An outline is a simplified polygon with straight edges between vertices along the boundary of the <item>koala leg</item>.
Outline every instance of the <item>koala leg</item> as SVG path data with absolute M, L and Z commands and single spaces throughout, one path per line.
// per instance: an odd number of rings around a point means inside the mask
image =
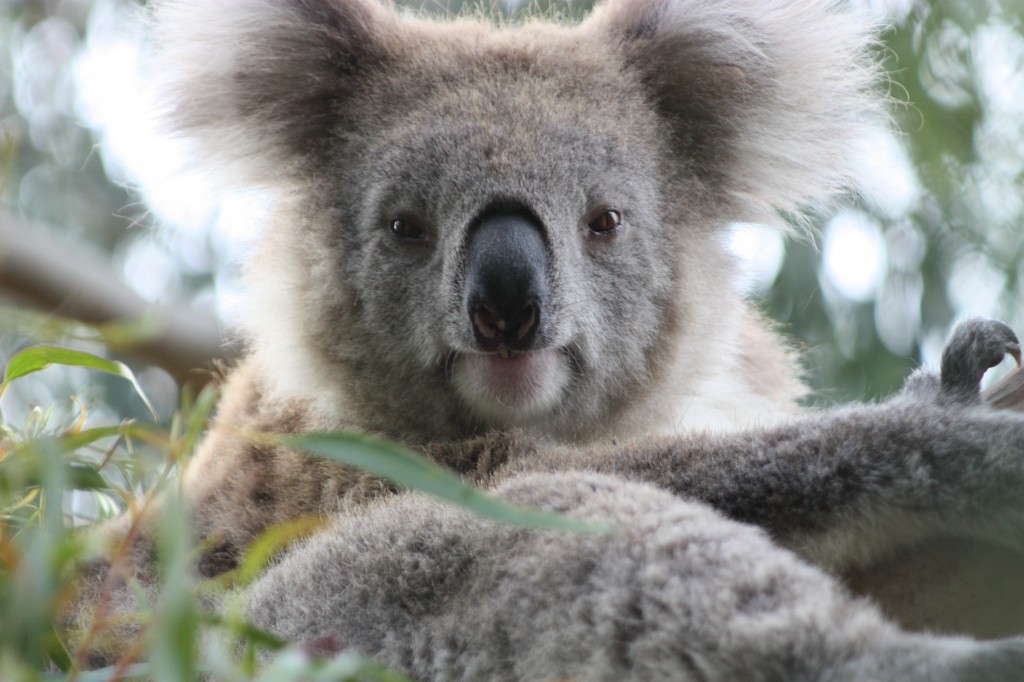
M 884 620 L 870 603 L 851 598 L 832 578 L 770 542 L 761 530 L 727 520 L 706 506 L 684 501 L 654 487 L 606 476 L 582 473 L 520 476 L 507 481 L 497 492 L 513 501 L 612 525 L 618 530 L 604 534 L 541 531 L 494 524 L 416 495 L 404 495 L 378 503 L 362 515 L 340 519 L 334 528 L 298 548 L 249 589 L 249 616 L 256 624 L 293 641 L 357 650 L 421 679 L 555 680 L 830 680 L 927 681 L 1010 680 L 1024 668 L 1024 641 L 978 643 L 968 639 L 907 634 Z

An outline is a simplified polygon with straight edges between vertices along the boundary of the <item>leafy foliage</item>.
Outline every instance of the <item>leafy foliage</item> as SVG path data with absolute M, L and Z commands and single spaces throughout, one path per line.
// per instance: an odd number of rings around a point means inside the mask
M 230 599 L 230 589 L 253 578 L 277 550 L 320 525 L 307 520 L 272 529 L 258 542 L 235 573 L 205 581 L 192 580 L 188 565 L 195 559 L 186 511 L 179 503 L 173 473 L 186 463 L 209 420 L 217 392 L 210 386 L 194 397 L 186 395 L 167 429 L 154 424 L 128 421 L 85 430 L 85 407 L 73 421 L 61 424 L 39 409 L 20 428 L 0 421 L 0 615 L 0 680 L 51 680 L 104 681 L 145 677 L 160 680 L 193 680 L 198 671 L 217 679 L 275 681 L 296 680 L 401 680 L 401 676 L 349 652 L 328 661 L 308 654 L 250 626 L 237 615 L 219 616 L 208 609 L 210 595 Z M 79 528 L 68 511 L 72 498 L 84 494 L 100 500 L 99 523 L 123 510 L 136 520 L 163 495 L 158 546 L 161 581 L 158 600 L 132 615 L 107 618 L 101 602 L 80 641 L 86 647 L 121 633 L 127 620 L 137 625 L 124 657 L 113 667 L 90 671 L 80 669 L 85 662 L 59 628 L 64 610 L 74 601 L 75 569 L 111 550 L 100 525 Z M 122 365 L 91 354 L 52 346 L 38 346 L 19 353 L 7 365 L 4 386 L 48 364 L 69 364 L 117 374 L 138 386 L 133 374 Z M 145 463 L 133 452 L 140 441 L 156 447 L 164 456 L 146 471 L 138 470 Z M 272 661 L 258 670 L 255 662 L 260 651 Z

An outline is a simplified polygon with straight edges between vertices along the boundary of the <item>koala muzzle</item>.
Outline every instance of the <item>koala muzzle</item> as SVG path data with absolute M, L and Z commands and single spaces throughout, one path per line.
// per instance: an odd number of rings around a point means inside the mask
M 466 279 L 467 310 L 478 346 L 487 352 L 525 351 L 535 347 L 544 318 L 548 295 L 547 279 L 548 255 L 541 227 L 528 217 L 513 213 L 492 213 L 482 218 L 469 237 Z

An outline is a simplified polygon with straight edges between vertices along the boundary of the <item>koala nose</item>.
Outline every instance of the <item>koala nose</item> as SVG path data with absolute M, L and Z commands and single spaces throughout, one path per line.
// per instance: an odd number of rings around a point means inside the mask
M 547 282 L 548 252 L 540 227 L 530 218 L 514 213 L 493 213 L 483 217 L 469 236 L 466 281 L 467 310 L 478 346 L 486 352 L 528 351 L 535 344 L 543 318 L 548 295 Z

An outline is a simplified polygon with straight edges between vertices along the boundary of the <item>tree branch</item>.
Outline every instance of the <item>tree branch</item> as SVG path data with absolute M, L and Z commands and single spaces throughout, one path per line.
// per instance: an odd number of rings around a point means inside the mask
M 185 306 L 153 304 L 144 300 L 114 274 L 104 258 L 46 237 L 44 231 L 32 229 L 26 222 L 0 213 L 0 290 L 27 304 L 42 310 L 92 323 L 148 318 L 157 320 L 158 329 L 155 335 L 132 348 L 131 354 L 165 369 L 181 383 L 199 376 L 194 370 L 209 367 L 213 359 L 234 357 L 238 350 L 224 343 L 224 336 L 216 319 Z

